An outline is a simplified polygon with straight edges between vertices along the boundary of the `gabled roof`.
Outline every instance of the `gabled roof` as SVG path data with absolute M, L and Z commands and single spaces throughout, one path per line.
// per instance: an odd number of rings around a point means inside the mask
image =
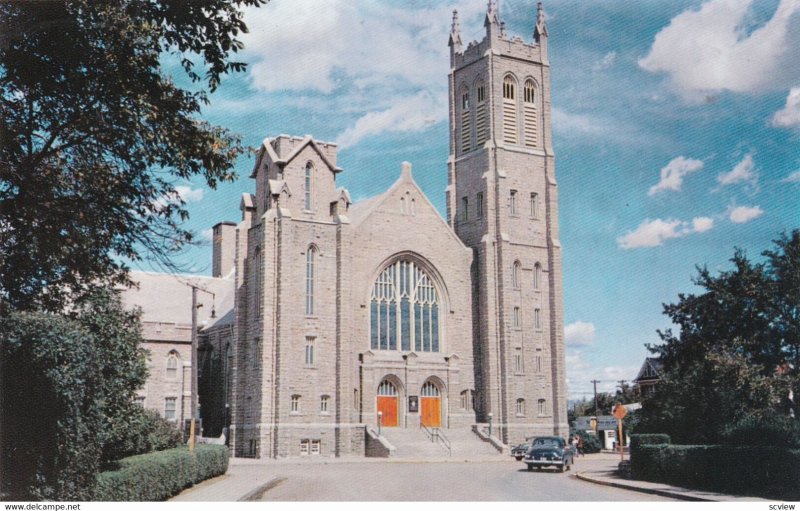
M 646 380 L 660 379 L 660 376 L 663 365 L 659 358 L 649 357 L 645 359 L 645 360 L 637 376 L 633 381 L 636 382 Z
M 318 153 L 320 157 L 330 170 L 336 173 L 343 171 L 343 169 L 334 165 L 325 155 L 311 136 L 307 135 L 302 140 L 292 151 L 291 153 L 284 158 L 280 158 L 271 145 L 273 139 L 269 138 L 264 139 L 258 153 L 255 164 L 250 176 L 252 179 L 255 175 L 265 153 L 269 156 L 272 161 L 279 165 L 284 166 L 291 162 L 295 158 L 296 158 L 305 147 L 309 145 Z

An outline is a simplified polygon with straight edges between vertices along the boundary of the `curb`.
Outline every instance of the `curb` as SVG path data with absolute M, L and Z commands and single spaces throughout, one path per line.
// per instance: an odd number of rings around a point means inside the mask
M 640 487 L 633 485 L 612 481 L 608 481 L 592 478 L 582 473 L 576 473 L 575 477 L 581 480 L 596 484 L 608 486 L 650 494 L 688 501 L 703 502 L 721 502 L 717 500 L 689 495 L 679 492 Z
M 269 490 L 276 487 L 287 480 L 285 477 L 274 477 L 265 483 L 249 491 L 245 495 L 235 500 L 238 502 L 257 501 Z

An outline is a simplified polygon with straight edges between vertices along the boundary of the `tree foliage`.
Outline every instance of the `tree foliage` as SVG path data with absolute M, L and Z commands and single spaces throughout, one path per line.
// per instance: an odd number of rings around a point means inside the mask
M 706 291 L 699 295 L 680 294 L 677 303 L 664 305 L 664 311 L 679 328 L 679 334 L 670 330 L 659 332 L 663 343 L 648 348 L 660 357 L 663 367 L 663 381 L 653 397 L 644 402 L 639 431 L 668 432 L 679 443 L 717 443 L 737 430 L 737 425 L 752 430 L 753 425 L 779 421 L 788 424 L 785 434 L 793 434 L 800 419 L 800 229 L 774 240 L 774 249 L 763 251 L 764 262 L 754 264 L 742 250 L 736 250 L 732 259 L 733 269 L 714 276 L 705 268 L 699 268 L 695 283 Z
M 265 0 L 153 0 L 145 2 L 129 0 L 57 0 L 46 2 L 0 2 L 0 95 L 2 119 L 0 181 L 0 296 L 19 309 L 46 308 L 55 310 L 93 285 L 127 282 L 126 269 L 119 257 L 133 259 L 150 258 L 169 266 L 168 256 L 192 241 L 192 234 L 181 227 L 188 214 L 176 189 L 178 182 L 200 175 L 210 187 L 233 178 L 232 165 L 243 150 L 239 139 L 227 130 L 199 120 L 198 115 L 224 74 L 244 70 L 245 64 L 230 59 L 243 45 L 236 37 L 247 30 L 241 7 L 263 4 Z M 195 85 L 192 89 L 178 87 L 161 65 L 165 53 L 174 56 Z
M 2 399 L 0 459 L 2 475 L 0 492 L 18 500 L 45 499 L 68 500 L 85 500 L 89 498 L 95 475 L 103 463 L 126 454 L 130 429 L 140 422 L 141 410 L 134 402 L 135 392 L 144 385 L 147 372 L 138 313 L 124 310 L 117 294 L 95 290 L 76 306 L 72 317 L 49 313 L 0 310 L 0 386 Z

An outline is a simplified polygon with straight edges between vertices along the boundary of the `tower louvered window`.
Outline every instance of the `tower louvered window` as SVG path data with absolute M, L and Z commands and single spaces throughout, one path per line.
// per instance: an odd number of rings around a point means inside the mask
M 517 107 L 515 97 L 515 91 L 516 85 L 514 79 L 510 76 L 505 76 L 503 84 L 503 140 L 507 143 L 517 143 Z
M 370 314 L 370 328 L 371 348 L 375 350 L 390 350 L 436 352 L 440 351 L 439 326 L 439 296 L 431 278 L 412 261 L 397 261 L 382 271 L 373 286 Z
M 485 95 L 485 87 L 483 82 L 479 82 L 476 87 L 477 104 L 476 113 L 476 131 L 477 145 L 480 146 L 488 139 L 488 124 L 487 105 Z
M 464 88 L 461 94 L 461 142 L 462 152 L 467 152 L 471 150 L 471 131 L 470 114 L 469 93 L 468 89 Z
M 535 101 L 536 99 L 536 89 L 534 81 L 529 79 L 525 83 L 524 87 L 523 102 L 523 113 L 524 117 L 523 122 L 524 138 L 525 146 L 534 147 L 538 144 L 538 115 Z

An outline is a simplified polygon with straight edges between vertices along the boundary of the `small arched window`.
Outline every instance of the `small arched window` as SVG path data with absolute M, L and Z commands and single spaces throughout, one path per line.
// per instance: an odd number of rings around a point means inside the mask
M 519 261 L 515 261 L 512 267 L 512 284 L 515 289 L 519 289 L 521 280 L 520 273 L 521 275 L 521 265 Z
M 310 245 L 306 253 L 306 299 L 305 303 L 306 315 L 313 315 L 315 307 L 314 295 L 315 291 L 315 275 L 316 271 L 317 249 L 312 245 Z
M 537 411 L 539 415 L 543 415 L 547 414 L 547 404 L 545 399 L 539 399 L 538 402 L 538 407 Z
M 312 210 L 313 204 L 313 188 L 314 168 L 312 162 L 308 162 L 305 167 L 304 186 L 305 197 L 304 202 L 304 206 L 305 210 Z
M 525 400 L 522 398 L 518 398 L 516 401 L 516 415 L 520 416 L 524 416 L 525 414 Z
M 378 388 L 377 395 L 380 396 L 398 396 L 397 388 L 391 382 L 387 380 L 383 380 Z
M 440 391 L 438 387 L 433 383 L 428 380 L 423 386 L 421 390 L 421 396 L 426 397 L 440 397 Z
M 172 380 L 177 379 L 178 371 L 178 359 L 177 352 L 172 351 L 167 355 L 166 368 L 166 378 Z
M 542 274 L 541 264 L 537 262 L 534 266 L 533 281 L 533 286 L 536 290 L 540 289 L 541 285 L 541 272 Z
M 255 283 L 254 290 L 254 301 L 255 317 L 261 317 L 261 296 L 263 292 L 263 256 L 260 247 L 256 247 L 255 251 L 254 264 Z
M 517 144 L 517 104 L 515 100 L 515 94 L 516 82 L 512 76 L 508 75 L 504 77 L 503 86 L 503 139 L 505 143 Z
M 476 135 L 478 147 L 488 139 L 488 130 L 487 105 L 485 99 L 485 86 L 483 81 L 478 81 L 475 87 L 477 99 L 476 118 Z
M 471 140 L 470 105 L 469 90 L 465 85 L 461 91 L 461 144 L 462 152 L 467 152 L 471 150 Z
M 503 84 L 503 98 L 506 99 L 513 100 L 515 97 L 515 82 L 512 76 L 505 76 Z
M 536 87 L 535 82 L 531 79 L 527 79 L 524 85 L 523 102 L 523 124 L 524 142 L 526 146 L 535 147 L 538 141 L 538 112 L 536 106 Z

